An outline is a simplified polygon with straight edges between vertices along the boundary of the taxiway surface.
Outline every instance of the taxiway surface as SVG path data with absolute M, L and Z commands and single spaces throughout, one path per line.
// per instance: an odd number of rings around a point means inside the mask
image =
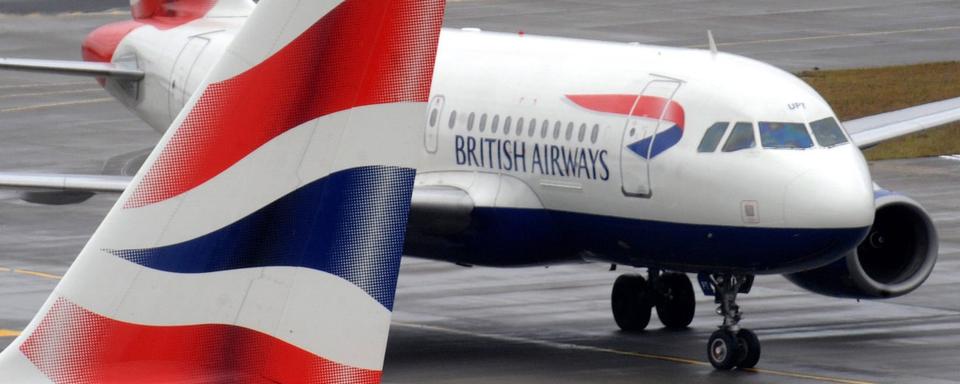
M 633 335 L 617 332 L 609 310 L 609 292 L 618 272 L 609 272 L 604 264 L 509 270 L 463 267 L 413 259 L 404 260 L 383 381 L 392 383 L 759 382 L 960 382 L 960 177 L 960 162 L 949 157 L 872 163 L 873 176 L 881 185 L 910 195 L 930 209 L 941 235 L 940 260 L 928 283 L 909 296 L 881 302 L 838 300 L 808 294 L 777 276 L 763 277 L 740 303 L 746 313 L 744 324 L 755 330 L 763 340 L 764 354 L 757 372 L 716 372 L 705 362 L 705 340 L 719 322 L 709 298 L 699 298 L 696 320 L 688 331 L 665 332 L 654 319 L 649 332 Z M 714 30 L 727 49 L 792 69 L 850 67 L 960 59 L 960 1 L 870 1 L 863 0 L 793 2 L 781 1 L 579 1 L 451 1 L 446 25 L 684 46 L 702 45 L 707 27 Z M 130 154 L 151 147 L 159 136 L 112 100 L 91 80 L 0 71 L 0 171 L 118 172 Z M 80 205 L 52 206 L 25 203 L 16 192 L 0 192 L 0 349 L 27 324 L 114 201 L 114 196 L 96 196 Z M 97 25 L 126 18 L 126 11 L 51 15 L 41 12 L 72 10 L 48 8 L 40 2 L 39 15 L 0 15 L 0 56 L 77 59 L 81 38 Z M 0 13 L 8 4 L 20 2 L 0 0 Z

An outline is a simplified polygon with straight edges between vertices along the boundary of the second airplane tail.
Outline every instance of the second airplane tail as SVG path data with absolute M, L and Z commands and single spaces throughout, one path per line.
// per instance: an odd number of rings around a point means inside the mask
M 377 383 L 380 379 L 418 153 L 420 148 L 444 1 L 405 0 L 286 1 L 262 1 L 206 81 L 173 124 L 30 325 L 0 356 L 0 382 L 104 383 L 123 382 Z

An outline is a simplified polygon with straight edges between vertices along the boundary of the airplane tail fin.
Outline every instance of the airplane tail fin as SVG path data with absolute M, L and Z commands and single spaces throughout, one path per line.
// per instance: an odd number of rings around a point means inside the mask
M 253 0 L 130 0 L 131 13 L 134 19 L 140 20 L 144 19 L 165 18 L 170 19 L 191 20 L 203 17 L 216 8 L 221 12 L 232 12 L 238 10 L 250 11 L 254 5 Z
M 380 380 L 412 188 L 443 11 L 444 0 L 268 0 L 260 3 L 198 92 L 194 95 L 26 330 L 0 356 L 0 382 L 100 383 L 105 382 L 165 382 L 376 383 Z

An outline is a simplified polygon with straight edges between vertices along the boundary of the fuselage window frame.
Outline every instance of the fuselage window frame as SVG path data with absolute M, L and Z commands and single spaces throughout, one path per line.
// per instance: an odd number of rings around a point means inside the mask
M 730 132 L 721 150 L 726 153 L 730 153 L 748 149 L 756 148 L 757 144 L 756 136 L 757 136 L 755 124 L 752 122 L 736 122 Z M 749 141 L 736 142 L 742 139 L 749 139 Z M 749 136 L 748 136 L 744 133 L 749 133 Z M 739 134 L 741 136 L 734 136 Z
M 723 141 L 731 124 L 730 122 L 717 122 L 706 129 L 703 137 L 697 148 L 697 153 L 714 153 Z

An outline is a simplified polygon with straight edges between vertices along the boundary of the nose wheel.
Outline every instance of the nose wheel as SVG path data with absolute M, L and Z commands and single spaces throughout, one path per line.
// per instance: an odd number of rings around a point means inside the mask
M 711 364 L 718 370 L 729 370 L 735 368 L 754 368 L 759 360 L 761 352 L 761 345 L 755 333 L 738 325 L 742 315 L 736 302 L 737 294 L 749 292 L 754 276 L 727 274 L 700 275 L 700 282 L 705 292 L 712 292 L 718 305 L 717 312 L 723 319 L 723 324 L 710 337 L 707 344 L 707 356 Z

